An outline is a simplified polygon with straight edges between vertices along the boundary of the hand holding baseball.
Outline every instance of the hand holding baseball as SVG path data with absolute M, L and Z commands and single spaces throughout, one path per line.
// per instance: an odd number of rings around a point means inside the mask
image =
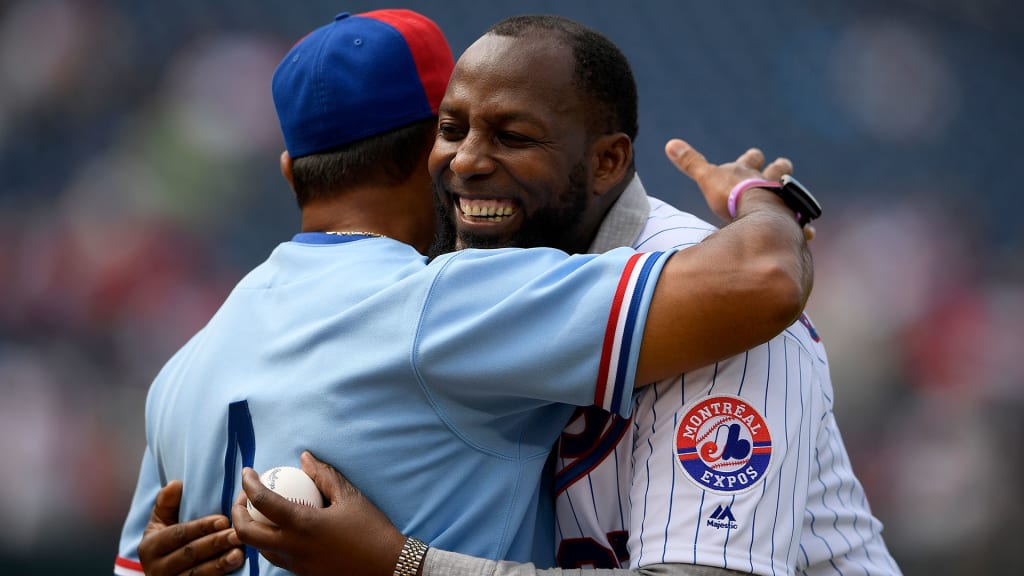
M 261 483 L 275 493 L 296 504 L 312 508 L 323 508 L 323 499 L 313 480 L 304 472 L 298 468 L 286 466 L 279 466 L 269 469 L 259 476 Z M 247 503 L 247 508 L 253 520 L 274 526 L 278 525 L 265 516 L 253 503 L 251 499 Z
M 338 472 L 329 465 L 317 460 L 307 451 L 301 457 L 303 472 L 311 478 L 318 492 L 326 498 L 326 508 L 310 507 L 289 501 L 263 484 L 251 468 L 243 469 L 242 490 L 232 509 L 232 518 L 237 535 L 242 542 L 258 549 L 268 561 L 297 575 L 310 576 L 345 574 L 352 576 L 392 576 L 397 558 L 407 538 L 391 524 L 388 518 Z M 273 519 L 275 526 L 256 521 L 249 512 L 247 498 L 267 517 Z

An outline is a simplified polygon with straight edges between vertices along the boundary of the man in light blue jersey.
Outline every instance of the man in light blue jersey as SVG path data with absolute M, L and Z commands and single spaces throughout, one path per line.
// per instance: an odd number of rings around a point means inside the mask
M 576 405 L 595 405 L 628 416 L 633 385 L 703 365 L 772 337 L 798 316 L 810 289 L 811 268 L 804 235 L 780 199 L 765 190 L 747 193 L 736 222 L 688 253 L 638 253 L 624 248 L 602 256 L 570 256 L 558 250 L 465 250 L 428 261 L 422 254 L 433 232 L 427 163 L 438 107 L 452 63 L 444 38 L 430 20 L 406 10 L 382 10 L 355 16 L 344 14 L 305 37 L 285 57 L 274 76 L 273 91 L 287 149 L 280 163 L 302 209 L 302 232 L 280 246 L 240 282 L 212 319 L 163 368 L 150 389 L 146 410 L 147 448 L 114 571 L 118 574 L 141 574 L 140 543 L 160 489 L 172 479 L 182 480 L 177 514 L 184 523 L 228 512 L 236 497 L 241 469 L 296 464 L 307 447 L 358 483 L 408 537 L 391 540 L 394 555 L 422 555 L 422 542 L 486 558 L 550 563 L 551 527 L 537 518 L 540 487 L 546 455 Z M 709 165 L 681 142 L 674 142 L 669 157 L 701 184 L 710 205 L 721 210 L 728 200 L 721 191 L 746 178 L 764 176 L 751 159 L 724 166 Z M 577 143 L 602 160 L 576 175 L 590 188 L 610 190 L 630 167 L 619 137 Z M 246 556 L 249 575 L 282 572 L 251 550 Z M 162 567 L 173 571 L 178 560 L 195 563 L 188 550 Z
M 558 560 L 562 568 L 630 568 L 662 574 L 898 573 L 847 457 L 832 410 L 832 393 L 826 352 L 811 322 L 804 316 L 781 335 L 740 355 L 660 381 L 638 393 L 630 419 L 591 407 L 578 411 L 560 439 L 556 467 Z M 547 17 L 515 17 L 498 24 L 461 56 L 440 110 L 439 135 L 430 160 L 452 247 L 552 245 L 571 251 L 603 252 L 626 244 L 649 251 L 699 246 L 716 228 L 647 195 L 632 168 L 608 191 L 589 189 L 573 176 L 588 158 L 572 145 L 580 133 L 624 134 L 629 152 L 636 133 L 635 86 L 624 57 L 605 39 L 569 20 Z M 337 507 L 332 511 L 309 511 L 282 504 L 249 477 L 245 491 L 262 497 L 292 527 L 275 534 L 251 522 L 241 506 L 234 513 L 238 534 L 302 575 L 333 567 L 343 573 L 390 574 L 394 566 L 384 548 L 378 556 L 369 552 L 382 534 L 390 534 L 386 520 L 329 468 L 306 456 L 304 464 Z M 533 574 L 535 566 L 477 560 L 430 549 L 422 574 Z M 781 161 L 765 170 L 774 179 L 791 169 Z M 389 558 L 376 573 L 368 568 L 371 557 Z

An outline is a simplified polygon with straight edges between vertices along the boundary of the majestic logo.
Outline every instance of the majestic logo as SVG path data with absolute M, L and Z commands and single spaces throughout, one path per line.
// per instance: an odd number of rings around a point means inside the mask
M 687 477 L 701 488 L 720 494 L 733 494 L 749 490 L 762 481 L 771 461 L 772 449 L 771 436 L 764 418 L 753 406 L 740 397 L 728 395 L 706 397 L 688 407 L 676 431 L 677 458 Z
M 723 508 L 720 504 L 709 517 L 707 521 L 707 525 L 718 529 L 737 529 L 738 527 L 735 517 L 731 511 L 731 506 L 726 506 Z

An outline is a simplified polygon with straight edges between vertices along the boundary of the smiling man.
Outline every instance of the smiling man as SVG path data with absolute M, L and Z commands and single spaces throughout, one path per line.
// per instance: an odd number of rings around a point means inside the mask
M 621 164 L 632 172 L 631 138 L 636 134 L 636 115 L 611 109 L 601 96 L 633 82 L 630 73 L 612 58 L 590 64 L 603 70 L 602 75 L 582 74 L 595 82 L 583 92 L 565 79 L 577 77 L 558 40 L 539 34 L 525 51 L 518 40 L 492 31 L 473 44 L 461 58 L 439 113 L 439 135 L 432 152 L 430 166 L 440 211 L 448 226 L 443 229 L 441 251 L 470 247 L 551 246 L 572 253 L 585 253 L 605 214 L 618 197 L 620 180 L 601 176 L 605 166 Z M 614 125 L 625 116 L 629 125 L 622 129 Z M 635 110 L 635 87 L 632 98 Z
M 729 359 L 657 383 L 637 393 L 632 418 L 625 419 L 594 408 L 579 409 L 558 442 L 554 486 L 557 497 L 557 559 L 562 568 L 653 568 L 689 574 L 695 569 L 777 574 L 792 571 L 898 573 L 850 463 L 832 411 L 831 381 L 825 348 L 809 319 L 805 316 L 772 341 Z M 460 57 L 439 112 L 439 133 L 429 164 L 441 213 L 446 247 L 553 246 L 571 252 L 602 252 L 626 245 L 642 250 L 679 249 L 700 244 L 716 228 L 647 195 L 632 165 L 632 144 L 638 132 L 636 87 L 627 59 L 607 38 L 571 20 L 553 16 L 520 16 L 497 23 Z M 623 157 L 629 167 L 619 180 L 597 180 L 590 176 Z M 801 188 L 777 190 L 794 207 L 814 200 Z M 503 205 L 511 218 L 480 218 L 477 206 Z M 776 175 L 792 171 L 787 160 L 769 167 Z M 484 573 L 495 568 L 485 564 L 475 566 Z M 727 222 L 732 213 L 717 213 Z

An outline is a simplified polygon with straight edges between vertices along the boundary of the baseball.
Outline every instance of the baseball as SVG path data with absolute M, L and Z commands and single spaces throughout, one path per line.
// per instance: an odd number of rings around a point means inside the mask
M 278 466 L 270 469 L 261 474 L 260 478 L 263 484 L 278 494 L 297 504 L 321 509 L 324 505 L 321 495 L 312 479 L 299 468 L 284 466 Z M 248 501 L 247 508 L 251 516 L 255 520 L 269 525 L 276 526 L 274 522 L 267 518 Z

